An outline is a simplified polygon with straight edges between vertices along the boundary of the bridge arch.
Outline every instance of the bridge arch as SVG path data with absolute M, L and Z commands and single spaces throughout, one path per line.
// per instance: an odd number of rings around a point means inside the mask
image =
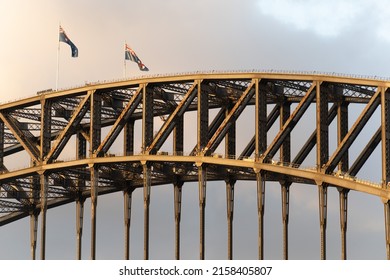
M 75 202 L 77 211 L 77 257 L 81 259 L 81 248 L 84 202 L 88 198 L 91 203 L 91 259 L 96 259 L 96 209 L 99 195 L 116 192 L 124 193 L 125 258 L 129 257 L 129 240 L 131 197 L 134 189 L 143 189 L 144 209 L 144 258 L 149 259 L 149 216 L 151 188 L 156 185 L 172 184 L 174 188 L 175 232 L 175 257 L 180 259 L 180 231 L 182 186 L 187 182 L 197 182 L 198 189 L 200 241 L 199 258 L 205 259 L 205 214 L 207 181 L 225 181 L 228 231 L 228 259 L 233 257 L 233 237 L 234 192 L 236 181 L 249 180 L 256 182 L 259 232 L 258 257 L 264 259 L 264 209 L 266 182 L 273 181 L 281 184 L 283 236 L 283 258 L 288 259 L 289 194 L 291 185 L 295 183 L 316 185 L 318 189 L 321 248 L 320 259 L 326 259 L 327 195 L 328 187 L 336 187 L 340 196 L 341 259 L 346 259 L 347 204 L 349 191 L 357 191 L 378 197 L 384 206 L 386 246 L 387 257 L 390 258 L 390 211 L 388 183 L 390 175 L 389 146 L 389 81 L 384 79 L 320 73 L 288 73 L 272 72 L 205 72 L 136 78 L 109 82 L 87 83 L 80 87 L 65 90 L 40 92 L 36 96 L 0 105 L 0 191 L 1 226 L 25 217 L 31 217 L 31 256 L 36 259 L 37 228 L 40 217 L 40 258 L 45 260 L 46 213 L 49 209 Z M 380 152 L 378 167 L 380 176 L 366 179 L 359 177 L 359 171 L 378 148 Z M 371 131 L 366 144 L 357 151 L 353 145 L 367 128 Z M 25 166 L 19 167 L 20 157 L 26 162 Z M 295 138 L 303 130 L 302 137 Z M 310 124 L 300 128 L 301 123 Z

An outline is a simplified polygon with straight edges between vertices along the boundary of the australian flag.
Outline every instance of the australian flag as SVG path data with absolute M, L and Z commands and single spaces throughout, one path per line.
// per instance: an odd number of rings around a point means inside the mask
M 60 25 L 59 30 L 59 41 L 67 44 L 71 47 L 72 57 L 78 57 L 78 49 L 74 44 L 68 37 L 65 32 L 63 28 Z
M 142 62 L 138 57 L 134 51 L 126 44 L 125 45 L 125 60 L 129 60 L 134 62 L 138 64 L 139 69 L 142 71 L 149 71 L 149 70 Z

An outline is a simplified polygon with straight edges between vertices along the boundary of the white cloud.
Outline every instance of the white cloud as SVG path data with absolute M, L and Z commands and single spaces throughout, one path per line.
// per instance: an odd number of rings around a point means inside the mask
M 258 4 L 262 12 L 266 15 L 271 16 L 280 21 L 293 26 L 298 29 L 303 30 L 308 30 L 322 36 L 337 36 L 361 20 L 369 9 L 374 9 L 379 11 L 383 1 L 353 0 L 327 0 L 323 1 L 313 0 L 301 0 L 297 1 L 287 0 L 259 0 Z
M 378 0 L 374 1 L 374 8 L 373 15 L 378 22 L 375 32 L 377 36 L 389 42 L 390 42 L 390 24 L 389 20 L 390 14 L 390 9 L 389 4 L 387 1 Z

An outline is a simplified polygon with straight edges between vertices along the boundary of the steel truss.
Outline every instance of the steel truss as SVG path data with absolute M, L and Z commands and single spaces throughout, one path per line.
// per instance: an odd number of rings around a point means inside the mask
M 91 198 L 91 260 L 96 258 L 96 209 L 99 195 L 122 191 L 124 196 L 125 259 L 130 257 L 130 221 L 132 192 L 142 187 L 144 198 L 144 258 L 149 259 L 149 211 L 151 186 L 174 184 L 175 258 L 180 259 L 180 231 L 182 186 L 187 182 L 198 182 L 199 194 L 200 239 L 199 258 L 205 258 L 205 223 L 206 189 L 208 181 L 225 181 L 228 233 L 228 259 L 233 259 L 233 236 L 234 192 L 236 181 L 251 180 L 257 182 L 258 231 L 259 237 L 258 250 L 260 259 L 264 259 L 264 210 L 266 181 L 280 182 L 283 231 L 283 258 L 288 259 L 289 192 L 294 183 L 313 184 L 318 186 L 321 242 L 321 259 L 326 259 L 327 194 L 329 187 L 336 187 L 340 194 L 341 258 L 346 259 L 347 204 L 349 191 L 358 191 L 379 197 L 384 204 L 387 258 L 390 258 L 390 193 L 389 189 L 390 171 L 390 81 L 316 74 L 256 73 L 198 73 L 183 75 L 145 78 L 98 84 L 62 91 L 43 93 L 31 98 L 0 105 L 0 226 L 25 217 L 31 217 L 31 258 L 36 259 L 37 229 L 39 216 L 41 229 L 40 258 L 45 260 L 46 213 L 48 209 L 75 202 L 77 213 L 77 258 L 81 259 L 84 201 Z M 370 178 L 378 183 L 373 183 L 357 178 L 360 170 L 378 146 L 381 151 L 381 178 Z M 351 146 L 369 124 L 377 129 L 355 159 L 350 156 Z M 291 134 L 301 122 L 313 122 L 313 130 L 304 142 L 295 140 Z M 188 149 L 184 144 L 190 142 L 184 132 L 187 115 L 197 124 L 190 138 L 196 138 L 196 144 Z M 248 127 L 247 135 L 238 135 L 237 123 L 248 117 L 248 108 L 252 108 L 253 127 Z M 362 108 L 360 114 L 353 123 L 349 123 L 350 108 L 357 104 Z M 118 146 L 118 142 L 123 143 L 122 152 L 114 154 L 109 150 Z M 25 157 L 25 166 L 13 166 L 18 157 Z M 337 133 L 333 136 L 329 128 L 333 122 L 337 122 Z M 246 144 L 242 151 L 237 150 L 238 140 Z M 331 137 L 335 137 L 336 147 L 330 148 Z M 293 155 L 291 147 L 299 147 L 298 152 Z M 314 115 L 307 112 L 309 108 L 314 108 Z M 269 132 L 276 127 L 275 137 Z M 309 158 L 310 153 L 315 153 L 314 159 Z M 375 117 L 375 112 L 379 112 L 380 118 Z M 142 128 L 135 128 L 138 122 Z

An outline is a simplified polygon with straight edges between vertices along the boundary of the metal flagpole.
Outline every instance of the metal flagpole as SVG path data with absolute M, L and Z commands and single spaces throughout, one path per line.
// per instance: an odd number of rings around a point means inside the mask
M 58 90 L 59 76 L 59 62 L 60 46 L 60 41 L 58 37 L 58 41 L 57 56 L 57 66 L 56 81 L 56 91 Z M 60 23 L 59 26 L 59 30 L 61 26 L 61 25 Z M 60 33 L 60 30 L 59 31 Z
M 125 72 L 127 72 L 126 69 L 127 71 L 126 66 L 126 48 L 127 44 L 125 40 L 125 46 L 124 44 L 125 48 L 125 52 L 124 63 L 124 79 L 128 78 L 127 77 L 127 73 Z

